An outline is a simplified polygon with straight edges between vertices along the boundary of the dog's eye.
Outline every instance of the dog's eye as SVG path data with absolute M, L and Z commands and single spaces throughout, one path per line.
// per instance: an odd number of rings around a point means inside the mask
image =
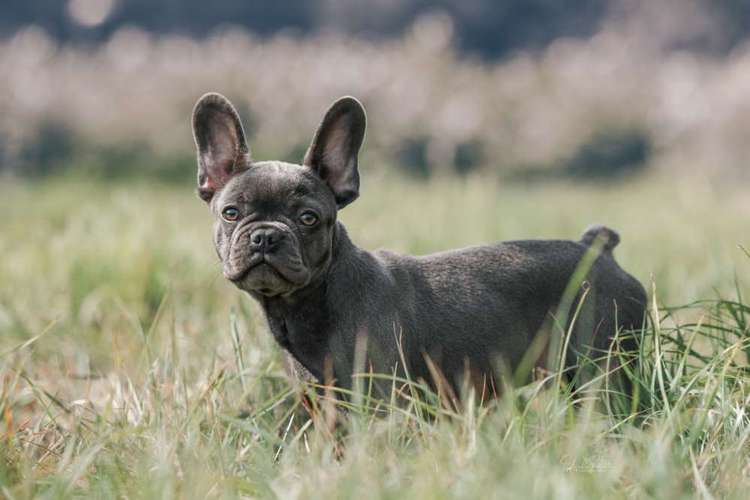
M 318 222 L 318 218 L 316 214 L 310 211 L 306 211 L 301 214 L 299 218 L 301 223 L 307 226 L 313 226 Z
M 239 211 L 236 207 L 232 206 L 227 206 L 222 210 L 221 215 L 222 213 L 222 218 L 226 220 L 231 222 L 236 221 L 239 217 Z

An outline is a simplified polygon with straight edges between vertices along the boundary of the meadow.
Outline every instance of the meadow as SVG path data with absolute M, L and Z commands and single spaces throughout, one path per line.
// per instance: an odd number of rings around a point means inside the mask
M 578 392 L 540 381 L 520 388 L 506 387 L 500 399 L 480 406 L 468 394 L 461 408 L 449 408 L 430 398 L 415 399 L 408 405 L 383 404 L 377 417 L 366 400 L 353 398 L 334 437 L 324 425 L 314 425 L 299 409 L 299 393 L 283 373 L 282 357 L 254 303 L 224 280 L 210 241 L 210 215 L 189 184 L 174 186 L 143 179 L 120 182 L 96 182 L 78 177 L 37 181 L 3 180 L 0 192 L 0 495 L 6 498 L 576 498 L 744 498 L 750 489 L 749 328 L 750 257 L 747 253 L 750 198 L 740 187 L 705 178 L 653 174 L 607 185 L 565 182 L 540 184 L 506 183 L 482 177 L 439 177 L 420 183 L 364 165 L 362 198 L 339 214 L 356 242 L 364 247 L 423 253 L 502 239 L 579 237 L 589 223 L 604 223 L 617 229 L 623 239 L 615 254 L 620 264 L 643 282 L 652 297 L 650 312 L 655 321 L 642 333 L 642 356 L 632 373 L 640 390 L 639 402 L 625 416 L 611 410 L 598 382 Z

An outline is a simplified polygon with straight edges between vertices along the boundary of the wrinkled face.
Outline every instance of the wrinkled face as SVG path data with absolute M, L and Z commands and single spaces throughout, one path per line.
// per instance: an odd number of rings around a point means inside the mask
M 229 181 L 211 204 L 215 218 L 214 239 L 217 251 L 222 261 L 225 277 L 247 292 L 267 296 L 286 295 L 304 287 L 327 270 L 331 256 L 337 209 L 335 198 L 328 186 L 311 170 L 300 165 L 278 162 L 259 162 Z
M 364 138 L 366 117 L 362 106 L 355 98 L 345 97 L 335 102 L 326 113 L 316 132 L 301 165 L 273 161 L 253 162 L 239 115 L 229 101 L 218 93 L 203 95 L 193 110 L 193 132 L 198 154 L 198 193 L 209 205 L 215 217 L 214 239 L 217 252 L 222 262 L 225 276 L 240 288 L 257 297 L 287 296 L 309 284 L 327 270 L 331 260 L 337 211 L 357 198 L 359 190 L 357 155 Z

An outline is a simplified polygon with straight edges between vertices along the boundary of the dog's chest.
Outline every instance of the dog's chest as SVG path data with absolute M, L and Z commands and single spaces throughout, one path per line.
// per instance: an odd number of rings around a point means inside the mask
M 328 322 L 324 319 L 312 314 L 306 314 L 301 311 L 292 312 L 288 311 L 281 311 L 273 307 L 266 307 L 266 313 L 267 319 L 271 332 L 278 344 L 290 354 L 319 380 L 323 380 L 324 363 L 328 345 L 327 338 L 330 333 L 328 329 Z

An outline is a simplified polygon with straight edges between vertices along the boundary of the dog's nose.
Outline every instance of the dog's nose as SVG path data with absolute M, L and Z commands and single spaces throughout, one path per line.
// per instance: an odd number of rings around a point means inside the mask
M 284 237 L 284 233 L 277 229 L 268 227 L 266 228 L 260 228 L 253 231 L 250 235 L 250 244 L 252 249 L 257 251 L 270 252 L 274 250 Z

